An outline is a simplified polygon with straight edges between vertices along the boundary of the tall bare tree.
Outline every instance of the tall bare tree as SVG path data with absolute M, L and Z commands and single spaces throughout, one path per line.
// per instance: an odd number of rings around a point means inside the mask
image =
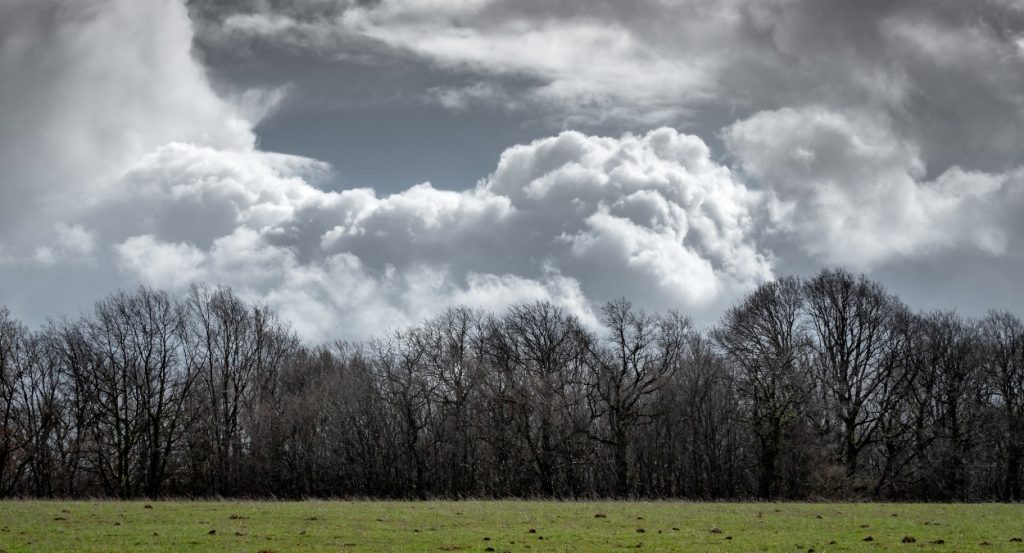
M 897 399 L 898 388 L 892 380 L 900 377 L 893 349 L 894 320 L 904 308 L 900 302 L 880 285 L 862 276 L 856 277 L 843 270 L 825 270 L 804 284 L 807 311 L 814 337 L 815 363 L 819 380 L 837 423 L 838 445 L 837 457 L 845 468 L 847 478 L 854 481 L 858 475 L 860 456 L 865 447 L 874 442 L 884 414 Z M 826 421 L 826 430 L 832 425 Z
M 691 326 L 689 319 L 672 312 L 665 315 L 652 315 L 634 308 L 630 302 L 622 299 L 607 303 L 602 310 L 605 340 L 595 348 L 591 363 L 591 385 L 594 415 L 606 424 L 594 435 L 598 440 L 612 448 L 615 493 L 623 497 L 630 493 L 630 467 L 629 456 L 632 445 L 632 433 L 638 425 L 649 423 L 658 413 L 652 397 L 669 382 L 679 367 L 684 353 Z
M 501 398 L 510 409 L 510 421 L 527 455 L 527 460 L 540 485 L 540 491 L 548 496 L 565 494 L 564 484 L 574 460 L 574 443 L 585 435 L 587 422 L 585 402 L 584 373 L 590 338 L 578 319 L 546 301 L 512 306 L 503 318 L 497 321 L 489 334 L 488 355 L 502 382 L 504 394 Z
M 484 313 L 464 307 L 453 307 L 424 323 L 418 337 L 425 354 L 425 366 L 436 385 L 433 389 L 439 412 L 438 432 L 442 437 L 439 444 L 439 479 L 443 481 L 442 492 L 446 494 L 472 493 L 477 488 L 479 425 L 482 380 L 488 377 L 484 361 L 486 353 L 486 319 Z
M 28 329 L 12 317 L 7 307 L 0 307 L 0 498 L 9 495 L 16 490 L 29 463 L 30 457 L 27 448 L 31 443 L 32 436 L 27 434 L 21 423 L 25 407 L 21 393 L 31 370 L 32 356 L 30 335 Z
M 784 278 L 761 285 L 736 306 L 727 311 L 720 326 L 714 333 L 717 342 L 736 371 L 737 392 L 744 408 L 744 416 L 758 442 L 758 495 L 766 498 L 778 493 L 779 459 L 792 444 L 787 443 L 793 426 L 801 416 L 802 409 L 811 399 L 812 380 L 810 367 L 811 341 L 802 319 L 804 302 L 802 282 L 795 278 Z
M 214 494 L 234 490 L 239 486 L 243 460 L 247 446 L 243 424 L 244 418 L 257 410 L 258 402 L 273 395 L 277 372 L 284 361 L 298 344 L 294 334 L 267 307 L 247 304 L 226 287 L 192 286 L 184 302 L 186 356 L 197 381 L 197 392 L 194 407 L 199 410 L 199 424 L 203 429 L 193 444 L 206 483 Z
M 178 445 L 186 397 L 194 379 L 191 368 L 184 358 L 182 345 L 183 319 L 178 304 L 165 292 L 140 287 L 135 293 L 117 293 L 99 302 L 87 324 L 87 334 L 96 363 L 93 367 L 90 390 L 96 411 L 93 429 L 97 463 L 102 479 L 120 496 L 129 497 L 142 493 L 155 496 L 161 492 L 174 448 Z
M 425 365 L 425 352 L 418 338 L 419 328 L 394 332 L 382 339 L 372 340 L 370 347 L 373 362 L 381 379 L 381 387 L 385 400 L 395 413 L 395 423 L 405 466 L 408 470 L 411 496 L 427 497 L 428 450 L 434 445 L 429 431 L 437 416 L 435 388 L 437 384 L 429 375 Z
M 980 324 L 983 352 L 983 360 L 985 375 L 992 390 L 996 395 L 1004 417 L 1005 483 L 1005 498 L 1016 501 L 1024 499 L 1022 492 L 1022 460 L 1024 456 L 1024 325 L 1018 317 L 1006 311 L 990 311 Z

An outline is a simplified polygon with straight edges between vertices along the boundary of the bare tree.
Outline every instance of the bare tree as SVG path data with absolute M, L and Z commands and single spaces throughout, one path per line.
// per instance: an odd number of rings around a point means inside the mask
M 802 322 L 803 296 L 802 282 L 794 278 L 784 278 L 761 285 L 736 306 L 727 311 L 720 326 L 714 333 L 717 342 L 736 371 L 737 392 L 744 408 L 744 417 L 758 442 L 758 495 L 765 498 L 774 496 L 778 490 L 778 460 L 791 445 L 787 443 L 793 425 L 797 423 L 803 408 L 811 398 L 810 339 Z
M 1024 323 L 1007 312 L 993 312 L 977 323 L 950 312 L 913 313 L 876 283 L 842 271 L 824 271 L 807 282 L 788 277 L 763 284 L 736 304 L 710 332 L 692 330 L 688 319 L 674 312 L 649 314 L 620 299 L 604 306 L 599 330 L 547 302 L 514 305 L 500 314 L 453 307 L 415 326 L 360 343 L 302 344 L 268 307 L 243 301 L 228 288 L 197 286 L 182 298 L 147 288 L 112 294 L 79 319 L 57 319 L 32 332 L 0 307 L 0 495 L 64 496 L 192 494 L 196 495 L 430 497 L 554 496 L 559 497 L 814 497 L 855 494 L 890 499 L 1021 499 L 1024 446 Z
M 861 451 L 875 441 L 882 416 L 897 399 L 895 395 L 900 388 L 891 381 L 898 376 L 896 358 L 892 355 L 894 319 L 903 308 L 896 298 L 888 294 L 882 286 L 862 276 L 856 277 L 843 270 L 825 270 L 805 283 L 806 310 L 814 336 L 815 362 L 820 383 L 838 423 L 838 457 L 845 469 L 847 478 L 853 480 L 857 478 Z M 832 425 L 826 420 L 826 430 Z
M 58 491 L 55 486 L 60 468 L 60 460 L 56 455 L 54 446 L 60 443 L 64 429 L 65 413 L 63 400 L 60 394 L 60 377 L 58 367 L 41 334 L 26 332 L 23 336 L 22 377 L 18 382 L 16 393 L 20 412 L 19 420 L 20 434 L 26 439 L 22 459 L 26 464 L 26 481 L 21 491 L 38 496 L 49 497 Z
M 411 495 L 423 498 L 428 494 L 427 477 L 428 465 L 427 452 L 432 445 L 429 431 L 437 415 L 434 389 L 437 385 L 429 376 L 424 363 L 425 352 L 417 339 L 418 328 L 392 332 L 385 338 L 372 341 L 370 347 L 374 364 L 382 380 L 381 385 L 385 401 L 394 409 L 401 447 L 408 472 L 412 476 L 410 483 Z
M 937 431 L 938 463 L 933 484 L 938 484 L 936 491 L 940 497 L 961 500 L 966 499 L 969 487 L 969 458 L 973 448 L 978 445 L 980 433 L 975 431 L 979 426 L 984 391 L 981 370 L 980 350 L 975 327 L 951 312 L 936 312 L 925 318 L 928 336 L 930 360 L 936 374 L 935 399 L 936 416 L 934 422 Z
M 155 496 L 161 491 L 173 451 L 179 440 L 185 399 L 193 380 L 193 375 L 183 356 L 182 343 L 182 317 L 176 302 L 165 292 L 141 288 L 133 293 L 117 293 L 97 303 L 93 316 L 87 322 L 87 335 L 95 361 L 91 376 L 80 375 L 88 381 L 95 414 L 91 422 L 95 446 L 96 466 L 108 488 L 124 498 L 142 493 Z
M 996 395 L 1004 417 L 1005 483 L 1005 498 L 1016 501 L 1023 500 L 1021 475 L 1024 452 L 1024 325 L 1019 318 L 1005 311 L 992 311 L 979 323 L 982 342 L 984 371 L 990 387 Z
M 32 436 L 26 433 L 21 424 L 25 406 L 22 400 L 21 394 L 30 370 L 32 351 L 28 329 L 12 318 L 7 307 L 0 307 L 0 498 L 9 495 L 16 490 L 31 459 L 26 448 L 31 444 Z
M 437 477 L 444 481 L 443 491 L 446 495 L 471 493 L 477 488 L 479 412 L 481 383 L 488 376 L 484 365 L 486 330 L 485 313 L 464 307 L 455 307 L 448 309 L 425 323 L 417 336 L 425 353 L 425 364 L 431 380 L 437 384 L 433 389 L 438 410 L 439 456 L 437 470 L 442 473 Z
M 584 369 L 590 338 L 578 320 L 547 301 L 512 306 L 504 317 L 497 321 L 489 334 L 488 355 L 504 387 L 500 401 L 505 401 L 510 409 L 510 421 L 528 457 L 529 464 L 539 483 L 541 492 L 548 496 L 566 494 L 565 481 L 572 476 L 569 471 L 574 461 L 575 442 L 585 436 L 587 420 L 585 412 Z
M 612 448 L 615 494 L 622 496 L 628 495 L 630 490 L 630 469 L 629 456 L 632 445 L 632 432 L 639 425 L 647 423 L 658 414 L 650 398 L 669 382 L 679 367 L 686 345 L 691 326 L 689 319 L 672 312 L 664 316 L 650 315 L 641 310 L 636 310 L 625 298 L 607 303 L 602 311 L 606 335 L 604 343 L 595 349 L 590 363 L 591 375 L 592 404 L 595 417 L 604 421 L 606 426 L 595 435 L 598 440 Z
M 247 446 L 247 437 L 243 427 L 244 417 L 256 411 L 260 400 L 272 397 L 279 367 L 298 343 L 292 331 L 266 308 L 258 305 L 247 305 L 228 288 L 193 286 L 185 300 L 185 346 L 188 363 L 197 380 L 197 408 L 203 433 L 193 437 L 192 448 L 211 492 L 218 493 L 236 489 L 241 475 L 241 467 Z
M 81 475 L 91 471 L 91 461 L 93 448 L 92 431 L 97 411 L 94 405 L 93 380 L 98 359 L 88 339 L 87 320 L 63 320 L 50 322 L 42 333 L 48 354 L 57 371 L 59 394 L 63 404 L 63 413 L 60 436 L 53 444 L 54 454 L 60 459 L 62 482 L 57 489 L 64 495 L 72 496 L 85 490 L 89 483 L 82 480 Z M 51 484 L 56 486 L 56 478 L 51 478 Z
M 931 359 L 926 317 L 901 309 L 893 319 L 892 343 L 889 354 L 895 376 L 886 380 L 882 396 L 893 398 L 881 415 L 877 429 L 878 455 L 880 459 L 875 476 L 872 495 L 880 499 L 887 488 L 898 497 L 911 493 L 909 489 L 922 480 L 921 462 L 928 454 L 934 441 L 934 396 L 937 383 L 935 366 Z
M 639 428 L 638 466 L 635 473 L 642 495 L 650 497 L 687 497 L 710 498 L 730 496 L 745 488 L 744 478 L 747 436 L 741 427 L 737 399 L 728 363 L 715 347 L 713 340 L 703 333 L 694 332 L 689 338 L 680 368 L 656 395 L 656 415 L 651 424 Z

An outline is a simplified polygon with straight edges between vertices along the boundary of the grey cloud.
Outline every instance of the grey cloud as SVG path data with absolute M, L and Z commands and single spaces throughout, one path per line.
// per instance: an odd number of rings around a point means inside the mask
M 921 280 L 931 290 L 962 290 L 965 301 L 994 301 L 1009 294 L 1004 284 L 979 294 L 971 282 L 985 282 L 957 265 L 967 259 L 1002 276 L 1020 271 L 1024 183 L 1019 148 L 1024 127 L 1024 12 L 1012 2 L 746 0 L 662 2 L 409 1 L 196 2 L 107 0 L 77 5 L 21 1 L 0 5 L 0 71 L 20 78 L 0 80 L 0 107 L 11 116 L 0 129 L 0 266 L 0 286 L 25 292 L 0 299 L 24 313 L 46 313 L 140 281 L 176 289 L 196 280 L 220 281 L 276 306 L 308 336 L 357 336 L 418 319 L 452 302 L 494 308 L 516 300 L 549 299 L 593 322 L 594 303 L 624 294 L 649 307 L 679 307 L 708 322 L 736 295 L 777 274 L 839 262 L 892 277 L 905 290 L 916 272 L 950 272 L 946 281 Z M 377 135 L 360 182 L 345 177 L 349 169 L 302 156 L 270 153 L 256 137 L 273 144 L 273 129 L 341 110 L 359 125 L 336 125 L 345 141 L 313 136 L 301 146 L 328 153 Z M 444 146 L 454 158 L 473 156 L 474 174 L 426 183 L 418 153 L 398 136 L 416 132 Z M 449 143 L 457 118 L 488 123 Z M 401 165 L 409 182 L 378 186 Z M 498 144 L 490 157 L 471 147 L 486 139 Z
M 470 191 L 441 190 L 425 184 L 380 198 L 369 188 L 330 193 L 312 186 L 297 173 L 313 162 L 259 152 L 235 153 L 174 143 L 143 159 L 128 174 L 124 205 L 145 206 L 153 215 L 147 226 L 110 230 L 120 268 L 130 276 L 155 285 L 179 287 L 197 279 L 228 282 L 252 295 L 296 302 L 274 304 L 289 315 L 297 306 L 320 305 L 321 320 L 302 315 L 308 333 L 340 332 L 352 335 L 382 327 L 408 323 L 454 301 L 489 307 L 518 300 L 543 298 L 564 304 L 585 319 L 593 320 L 592 302 L 627 294 L 647 307 L 673 305 L 707 317 L 740 292 L 773 275 L 769 258 L 754 242 L 752 210 L 758 198 L 709 157 L 707 146 L 698 138 L 662 128 L 646 135 L 605 138 L 569 133 L 512 148 L 503 155 L 494 173 Z M 210 220 L 202 240 L 181 237 L 166 225 L 197 207 Z
M 0 74 L 13 77 L 0 80 L 0 100 L 5 116 L 0 131 L 0 165 L 4 166 L 3 187 L 4 201 L 0 203 L 0 230 L 6 240 L 27 239 L 92 199 L 113 193 L 105 184 L 137 156 L 171 140 L 198 140 L 224 148 L 247 147 L 255 140 L 248 123 L 236 115 L 233 109 L 210 91 L 199 67 L 180 45 L 189 41 L 192 33 L 183 7 L 173 2 L 142 3 L 115 1 L 63 4 L 17 0 L 0 5 L 0 21 L 6 22 L 0 40 Z M 145 21 L 150 18 L 163 22 L 155 28 Z
M 815 106 L 796 110 L 788 108 L 759 113 L 726 129 L 725 144 L 737 157 L 747 176 L 761 183 L 774 201 L 768 205 L 773 213 L 767 224 L 772 230 L 785 234 L 808 254 L 825 261 L 868 269 L 889 261 L 957 247 L 972 247 L 995 257 L 1009 253 L 1013 224 L 1010 216 L 1024 208 L 1024 171 L 1019 169 L 1003 173 L 969 172 L 954 165 L 933 180 L 926 180 L 926 168 L 916 145 L 898 136 L 886 118 L 855 112 L 838 112 Z M 1019 252 L 1020 243 L 1011 246 Z
M 64 176 L 33 199 L 46 209 L 29 208 L 19 228 L 27 228 L 32 217 L 50 221 L 25 237 L 4 236 L 4 282 L 10 290 L 27 280 L 53 285 L 72 267 L 79 278 L 66 286 L 86 302 L 112 288 L 141 282 L 177 290 L 200 279 L 233 285 L 244 295 L 266 299 L 309 337 L 339 336 L 356 337 L 416 320 L 454 302 L 494 308 L 516 301 L 548 299 L 593 322 L 595 302 L 625 293 L 650 306 L 674 305 L 710 315 L 724 302 L 773 274 L 769 256 L 755 244 L 753 210 L 757 197 L 713 159 L 702 139 L 667 128 L 615 138 L 569 132 L 510 148 L 499 158 L 492 174 L 468 190 L 452 190 L 423 183 L 389 195 L 369 189 L 328 190 L 318 185 L 332 170 L 320 161 L 258 150 L 245 110 L 216 95 L 197 62 L 187 54 L 192 34 L 182 6 L 169 2 L 139 3 L 125 1 L 104 2 L 80 19 L 59 21 L 50 33 L 78 39 L 77 46 L 34 38 L 36 47 L 77 69 L 46 76 L 54 88 L 75 92 L 71 98 L 11 98 L 6 107 L 24 106 L 40 115 L 42 129 L 66 129 L 64 133 L 40 131 L 37 141 L 52 153 L 46 161 Z M 55 296 L 29 286 L 16 308 L 43 314 L 56 311 Z M 97 53 L 138 41 L 146 47 L 109 60 Z M 90 140 L 89 163 L 79 162 L 76 140 Z M 98 118 L 75 106 L 74 98 L 96 104 Z M 33 74 L 26 57 L 14 56 L 14 68 Z M 143 32 L 160 20 L 162 33 Z
M 209 27 L 236 40 L 295 43 L 294 35 L 304 36 L 306 47 L 321 54 L 351 56 L 371 52 L 378 59 L 403 59 L 410 64 L 416 55 L 436 74 L 439 66 L 452 77 L 468 72 L 496 79 L 524 76 L 534 80 L 511 88 L 530 117 L 545 117 L 564 123 L 599 125 L 607 121 L 686 125 L 703 111 L 727 108 L 716 122 L 720 127 L 757 110 L 809 104 L 867 107 L 901 117 L 907 133 L 937 142 L 923 152 L 930 164 L 942 165 L 952 150 L 934 137 L 951 140 L 962 124 L 997 125 L 1008 131 L 1020 124 L 1021 64 L 1017 43 L 1024 29 L 1024 16 L 1012 3 L 993 1 L 952 3 L 857 1 L 821 2 L 798 0 L 703 2 L 528 2 L 512 1 L 413 3 L 390 0 L 363 7 L 346 2 L 298 4 L 277 8 L 273 4 L 218 12 Z M 985 140 L 983 133 L 970 130 L 970 154 L 982 162 L 1007 160 L 1006 136 Z M 418 76 L 411 75 L 405 85 L 415 89 Z M 1011 123 L 999 115 L 1009 112 Z

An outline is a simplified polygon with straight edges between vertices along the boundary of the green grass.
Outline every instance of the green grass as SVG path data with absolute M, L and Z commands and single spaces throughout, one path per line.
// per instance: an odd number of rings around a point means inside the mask
M 296 502 L 108 502 L 0 501 L 0 551 L 104 551 L 265 551 L 400 552 L 459 551 L 535 552 L 678 551 L 790 552 L 867 551 L 1024 552 L 1024 542 L 1010 540 L 1024 537 L 1024 505 L 823 504 L 628 502 L 338 502 L 318 501 Z M 905 535 L 915 538 L 915 543 L 901 543 Z

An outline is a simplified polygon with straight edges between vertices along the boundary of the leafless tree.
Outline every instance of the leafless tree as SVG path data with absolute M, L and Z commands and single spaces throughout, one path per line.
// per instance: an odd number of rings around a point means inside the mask
M 1016 501 L 1023 499 L 1021 478 L 1022 462 L 1024 455 L 1024 325 L 1018 317 L 1006 311 L 992 311 L 980 322 L 983 362 L 985 375 L 1003 413 L 1005 433 L 1003 437 L 1005 456 L 1005 498 Z
M 594 348 L 594 353 L 591 357 L 591 395 L 594 417 L 604 421 L 604 426 L 594 435 L 598 440 L 612 448 L 615 491 L 620 496 L 628 495 L 630 488 L 630 468 L 629 457 L 632 444 L 632 434 L 636 426 L 650 422 L 657 414 L 656 405 L 650 399 L 667 384 L 678 369 L 683 356 L 691 326 L 689 319 L 671 312 L 663 316 L 651 315 L 636 309 L 625 298 L 606 304 L 602 309 L 605 341 Z
M 184 301 L 185 319 L 185 353 L 190 372 L 197 378 L 197 392 L 194 408 L 199 410 L 198 426 L 204 431 L 193 437 L 192 449 L 196 451 L 200 468 L 211 491 L 215 493 L 237 489 L 243 460 L 249 438 L 243 426 L 244 417 L 258 410 L 258 401 L 271 396 L 279 367 L 298 343 L 295 336 L 270 310 L 262 306 L 246 304 L 228 288 L 193 286 Z
M 385 338 L 372 341 L 370 347 L 373 362 L 381 379 L 381 387 L 385 400 L 395 413 L 400 442 L 405 462 L 411 476 L 410 483 L 411 495 L 424 498 L 427 494 L 428 450 L 434 445 L 431 441 L 432 437 L 428 431 L 437 418 L 437 411 L 435 389 L 438 384 L 429 377 L 425 364 L 425 352 L 418 339 L 419 328 L 392 332 Z
M 133 293 L 118 293 L 98 302 L 92 316 L 86 323 L 86 332 L 94 362 L 91 373 L 80 375 L 86 382 L 95 412 L 90 422 L 94 445 L 95 465 L 107 487 L 122 497 L 131 497 L 141 492 L 157 496 L 162 488 L 172 454 L 179 441 L 186 396 L 193 382 L 193 374 L 183 355 L 182 342 L 183 320 L 178 304 L 165 292 L 141 288 Z
M 439 479 L 443 480 L 442 491 L 445 495 L 472 493 L 476 490 L 479 458 L 479 421 L 482 402 L 481 383 L 488 375 L 484 364 L 486 352 L 486 318 L 484 313 L 463 307 L 456 307 L 448 309 L 425 323 L 417 336 L 425 353 L 425 364 L 431 380 L 437 384 L 433 389 L 438 410 L 437 431 L 439 435 L 438 467 Z
M 962 500 L 967 498 L 969 483 L 969 463 L 972 450 L 978 445 L 981 436 L 972 430 L 978 428 L 982 413 L 980 407 L 984 400 L 985 391 L 982 380 L 980 351 L 976 328 L 952 312 L 936 312 L 926 317 L 926 331 L 929 336 L 929 353 L 936 374 L 935 399 L 936 416 L 935 421 L 939 448 L 938 465 L 933 483 L 938 484 L 938 493 L 944 498 Z
M 784 278 L 761 285 L 736 306 L 727 311 L 720 326 L 715 332 L 715 339 L 736 371 L 736 390 L 743 407 L 744 417 L 758 442 L 758 495 L 765 498 L 774 496 L 778 490 L 778 462 L 787 449 L 796 445 L 789 441 L 793 426 L 799 422 L 803 408 L 811 399 L 811 341 L 802 319 L 804 305 L 802 283 L 796 278 Z
M 814 364 L 818 372 L 819 380 L 837 423 L 838 457 L 845 469 L 847 478 L 853 480 L 857 478 L 861 451 L 875 441 L 882 416 L 897 398 L 894 394 L 900 389 L 891 381 L 898 377 L 893 349 L 894 319 L 903 308 L 897 299 L 886 292 L 882 286 L 862 276 L 856 277 L 844 270 L 825 270 L 804 284 L 806 311 L 813 331 L 815 356 Z M 825 429 L 831 428 L 831 422 L 826 420 Z
M 540 485 L 540 491 L 547 496 L 560 495 L 566 491 L 558 487 L 569 477 L 568 470 L 574 463 L 574 442 L 585 434 L 587 421 L 585 413 L 584 371 L 590 337 L 577 319 L 550 303 L 539 302 L 511 307 L 504 317 L 496 321 L 488 336 L 487 351 L 501 385 L 500 400 L 507 404 L 509 419 L 527 456 L 527 460 Z
M 604 306 L 597 329 L 548 302 L 517 304 L 495 314 L 456 306 L 418 324 L 355 343 L 303 344 L 267 306 L 246 301 L 227 288 L 196 286 L 182 297 L 147 288 L 111 294 L 80 318 L 52 320 L 33 332 L 0 307 L 0 495 L 137 497 L 157 495 L 443 497 L 647 497 L 651 498 L 840 497 L 941 500 L 1021 499 L 1024 438 L 1024 323 L 1007 312 L 993 312 L 979 322 L 949 312 L 913 313 L 877 283 L 836 269 L 806 280 L 783 278 L 762 284 L 732 307 L 711 330 L 697 330 L 678 313 L 647 313 L 620 299 Z
M 31 459 L 26 450 L 33 437 L 20 425 L 26 407 L 21 396 L 32 362 L 31 342 L 27 328 L 11 317 L 9 310 L 5 307 L 0 307 L 0 498 L 9 495 L 15 491 Z

